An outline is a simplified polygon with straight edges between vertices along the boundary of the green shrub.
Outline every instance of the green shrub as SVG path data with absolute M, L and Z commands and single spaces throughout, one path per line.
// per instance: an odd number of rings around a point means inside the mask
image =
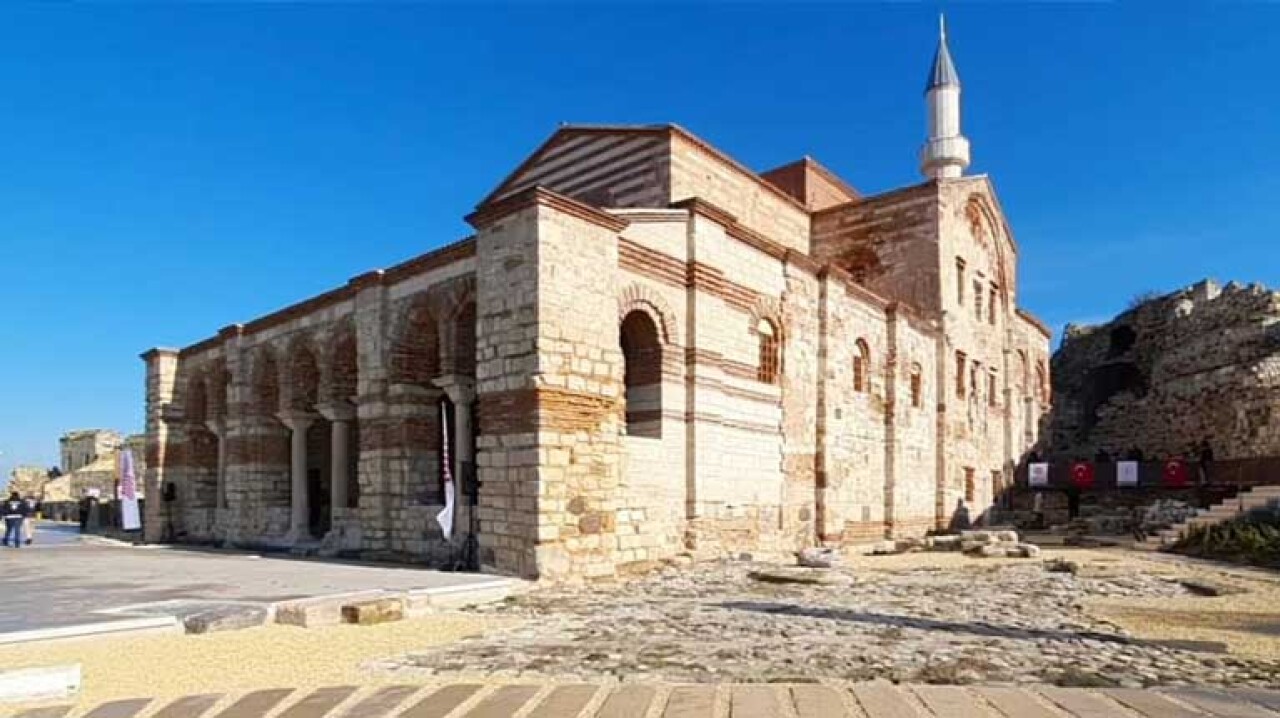
M 1257 565 L 1271 566 L 1280 565 L 1280 511 L 1270 507 L 1257 509 L 1226 522 L 1210 526 L 1197 526 L 1190 529 L 1170 547 L 1171 551 L 1187 555 L 1233 561 Z

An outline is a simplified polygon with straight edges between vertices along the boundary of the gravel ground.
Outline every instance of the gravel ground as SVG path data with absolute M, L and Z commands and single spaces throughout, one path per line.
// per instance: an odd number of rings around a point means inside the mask
M 1041 561 L 973 559 L 949 553 L 857 558 L 836 572 L 830 585 L 780 585 L 752 580 L 747 574 L 768 566 L 743 562 L 701 564 L 642 577 L 622 585 L 587 588 L 549 588 L 475 611 L 480 615 L 519 620 L 514 627 L 380 663 L 392 675 L 461 678 L 714 681 L 866 680 L 880 677 L 902 682 L 961 683 L 999 681 L 1138 686 L 1187 684 L 1274 685 L 1280 677 L 1280 664 L 1268 654 L 1230 655 L 1208 646 L 1172 647 L 1143 640 L 1143 623 L 1131 614 L 1111 619 L 1094 606 L 1214 606 L 1219 599 L 1195 597 L 1177 581 L 1178 566 L 1142 560 L 1138 554 L 1066 551 L 1047 554 L 1080 562 L 1079 574 L 1049 572 Z M 1251 592 L 1235 598 L 1265 603 L 1268 597 Z M 1158 638 L 1191 638 L 1183 635 L 1154 635 Z
M 388 680 L 388 675 L 371 673 L 361 667 L 371 659 L 399 654 L 412 649 L 449 643 L 481 632 L 494 621 L 478 615 L 442 614 L 426 618 L 365 627 L 342 625 L 307 629 L 274 625 L 240 631 L 199 635 L 160 635 L 81 640 L 0 648 L 0 666 L 15 668 L 81 663 L 83 689 L 77 701 L 81 707 L 112 699 L 146 696 L 162 699 L 197 693 L 241 691 L 266 688 L 319 686 L 357 682 L 363 686 Z

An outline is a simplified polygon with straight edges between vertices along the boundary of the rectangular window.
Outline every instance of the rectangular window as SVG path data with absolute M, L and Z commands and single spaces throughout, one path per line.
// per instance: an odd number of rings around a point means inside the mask
M 913 407 L 918 408 L 922 406 L 922 379 L 918 370 L 913 372 L 910 378 L 910 386 L 911 402 Z
M 973 503 L 976 499 L 976 491 L 975 470 L 969 466 L 964 469 L 964 481 L 965 499 L 966 503 Z
M 980 321 L 982 319 L 983 299 L 983 286 L 980 280 L 975 280 L 973 283 L 974 301 L 974 309 L 976 318 Z
M 994 407 L 998 405 L 997 396 L 998 388 L 997 375 L 995 371 L 991 371 L 988 375 L 988 405 Z
M 963 352 L 957 351 L 955 357 L 955 389 L 957 398 L 962 399 L 966 398 L 966 375 L 967 357 Z
M 956 279 L 957 305 L 963 308 L 965 301 L 965 285 L 966 281 L 965 274 L 965 263 L 963 259 L 957 257 L 956 262 Z
M 998 300 L 998 285 L 992 284 L 989 289 L 988 320 L 991 325 L 995 325 L 997 320 Z

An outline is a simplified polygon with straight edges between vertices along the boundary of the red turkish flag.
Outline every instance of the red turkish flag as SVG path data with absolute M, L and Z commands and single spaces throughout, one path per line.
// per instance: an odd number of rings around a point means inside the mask
M 1164 484 L 1169 487 L 1183 487 L 1187 485 L 1188 481 L 1188 472 L 1186 463 L 1180 459 L 1171 459 L 1164 465 L 1163 476 Z
M 1088 462 L 1075 462 L 1071 468 L 1071 479 L 1074 486 L 1080 489 L 1089 489 L 1093 487 L 1095 478 L 1094 466 Z

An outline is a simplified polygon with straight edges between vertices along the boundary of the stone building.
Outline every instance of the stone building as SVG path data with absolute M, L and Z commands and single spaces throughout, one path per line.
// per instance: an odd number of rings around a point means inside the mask
M 467 216 L 475 235 L 250 322 L 231 325 L 191 347 L 146 352 L 148 487 L 173 484 L 172 500 L 148 502 L 148 536 L 432 561 L 450 554 L 434 517 L 442 508 L 445 435 L 453 475 L 463 479 L 459 525 L 465 534 L 475 525 L 482 564 L 500 572 L 557 579 L 605 577 L 680 553 L 772 552 L 920 534 L 948 522 L 958 500 L 968 499 L 975 517 L 989 505 L 1036 434 L 1047 405 L 1049 330 L 1017 305 L 1017 248 L 989 178 L 964 175 L 970 147 L 960 132 L 960 85 L 943 37 L 925 91 L 930 127 L 921 155 L 922 184 L 865 196 L 810 158 L 758 174 L 686 130 L 673 126 L 561 126 Z
M 1067 326 L 1062 345 L 1052 358 L 1054 403 L 1047 440 L 1053 454 L 1066 457 L 1092 457 L 1100 448 L 1114 455 L 1139 447 L 1148 458 L 1169 457 L 1208 439 L 1218 459 L 1280 457 L 1280 294 L 1257 285 L 1226 284 L 1225 288 L 1207 280 L 1190 287 L 1137 304 L 1108 323 L 1095 326 Z
M 10 470 L 10 480 L 4 491 L 5 498 L 9 493 L 16 492 L 23 496 L 40 496 L 44 486 L 48 479 L 49 469 L 40 466 L 20 465 Z
M 60 452 L 61 460 L 60 467 L 63 474 L 70 474 L 97 461 L 101 458 L 114 455 L 123 442 L 120 432 L 108 429 L 85 429 L 69 431 L 60 438 Z

